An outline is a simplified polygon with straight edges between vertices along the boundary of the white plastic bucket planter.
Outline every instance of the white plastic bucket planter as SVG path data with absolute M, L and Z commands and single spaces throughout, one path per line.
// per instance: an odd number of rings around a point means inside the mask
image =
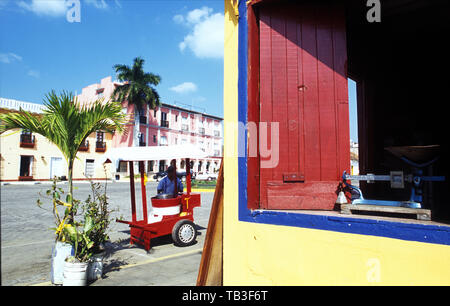
M 64 276 L 63 276 L 65 261 L 66 258 L 74 255 L 74 249 L 72 245 L 68 243 L 57 241 L 54 246 L 52 250 L 51 273 L 51 283 L 58 285 L 64 284 L 63 283 Z
M 87 274 L 88 262 L 76 263 L 65 262 L 64 269 L 64 275 L 63 286 L 86 286 L 87 282 Z
M 89 262 L 88 266 L 87 277 L 88 281 L 93 281 L 101 278 L 103 274 L 103 263 L 104 253 L 100 253 L 100 254 L 93 255 Z

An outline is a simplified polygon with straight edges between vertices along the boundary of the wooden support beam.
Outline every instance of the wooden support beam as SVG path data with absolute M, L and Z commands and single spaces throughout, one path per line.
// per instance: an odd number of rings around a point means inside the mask
M 352 211 L 361 211 L 369 213 L 371 212 L 380 213 L 406 214 L 410 214 L 415 215 L 418 220 L 431 221 L 431 210 L 425 209 L 417 209 L 401 207 L 386 206 L 370 205 L 363 205 L 359 204 L 355 205 L 351 204 L 341 204 L 341 214 L 350 215 L 352 214 Z
M 214 196 L 206 235 L 200 265 L 197 281 L 197 286 L 221 286 L 223 283 L 223 160 L 222 160 Z

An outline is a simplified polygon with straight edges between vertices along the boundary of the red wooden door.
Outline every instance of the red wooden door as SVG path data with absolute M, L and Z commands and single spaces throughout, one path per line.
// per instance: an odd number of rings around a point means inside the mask
M 348 169 L 350 164 L 348 99 L 346 69 L 347 60 L 345 18 L 344 11 L 340 7 L 320 6 L 311 6 L 294 4 L 284 5 L 270 4 L 259 9 L 260 42 L 260 122 L 279 122 L 279 154 L 278 163 L 268 168 L 263 167 L 264 158 L 260 156 L 260 199 L 262 208 L 275 209 L 333 209 L 337 195 L 336 191 L 343 171 Z M 268 144 L 274 143 L 272 138 Z

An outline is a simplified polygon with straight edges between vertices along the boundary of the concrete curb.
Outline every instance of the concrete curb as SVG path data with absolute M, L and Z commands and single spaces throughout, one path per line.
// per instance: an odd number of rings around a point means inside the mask
M 11 185 L 50 185 L 54 182 L 50 181 L 13 181 L 11 182 L 0 182 L 0 186 Z M 72 183 L 77 184 L 88 184 L 91 182 L 89 181 L 75 181 Z M 67 181 L 60 181 L 62 182 L 57 182 L 57 185 L 64 185 L 68 183 Z M 105 180 L 93 180 L 94 183 L 100 183 L 105 182 Z M 110 183 L 115 183 L 115 181 L 108 180 L 107 182 Z
M 16 181 L 14 182 L 2 182 L 1 181 L 0 186 L 17 185 L 50 185 L 53 183 L 50 181 L 34 181 L 22 182 Z M 191 189 L 191 192 L 211 192 L 211 193 L 215 192 L 215 189 L 197 188 L 199 189 Z M 106 182 L 111 183 L 125 183 L 129 184 L 129 181 L 121 181 L 109 180 Z M 91 182 L 89 181 L 74 181 L 74 184 L 88 184 Z M 57 185 L 66 185 L 68 181 L 64 181 L 62 182 L 58 182 Z M 98 183 L 102 183 L 106 181 L 104 180 L 93 180 L 93 182 Z M 140 180 L 135 180 L 135 182 L 140 182 Z M 184 188 L 184 192 L 186 192 L 186 188 Z

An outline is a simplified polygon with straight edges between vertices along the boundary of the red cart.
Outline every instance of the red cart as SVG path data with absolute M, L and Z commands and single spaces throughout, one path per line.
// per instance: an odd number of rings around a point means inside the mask
M 128 224 L 130 228 L 130 244 L 136 243 L 142 245 L 148 251 L 151 245 L 151 239 L 162 236 L 171 234 L 176 245 L 181 246 L 187 246 L 193 244 L 196 240 L 197 233 L 194 223 L 193 209 L 201 205 L 201 198 L 199 193 L 191 193 L 190 159 L 193 158 L 199 159 L 207 157 L 203 151 L 192 145 L 178 145 L 174 146 L 134 147 L 115 148 L 110 150 L 105 157 L 107 162 L 115 162 L 116 168 L 120 161 L 125 161 L 129 163 L 132 221 L 116 220 L 118 222 Z M 151 160 L 166 160 L 185 159 L 186 171 L 186 178 L 187 192 L 175 190 L 175 194 L 161 194 L 151 198 L 151 202 L 153 209 L 152 213 L 148 213 L 145 181 L 144 162 Z M 138 162 L 141 179 L 142 204 L 143 220 L 137 220 L 136 213 L 136 206 L 134 172 L 134 162 Z

